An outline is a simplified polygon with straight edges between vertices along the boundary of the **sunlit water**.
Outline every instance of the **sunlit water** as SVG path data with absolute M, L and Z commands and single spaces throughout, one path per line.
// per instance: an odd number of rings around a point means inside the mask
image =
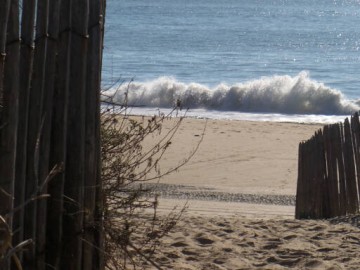
M 103 87 L 111 85 L 120 77 L 125 83 L 121 86 L 113 86 L 108 94 L 115 95 L 114 100 L 123 103 L 124 92 L 129 91 L 129 104 L 143 106 L 134 110 L 147 113 L 155 108 L 171 108 L 179 99 L 183 108 L 190 108 L 188 113 L 196 117 L 235 119 L 250 118 L 254 120 L 316 122 L 326 119 L 338 119 L 359 109 L 360 90 L 360 1 L 306 0 L 302 1 L 270 0 L 153 0 L 107 0 L 107 6 L 103 74 Z M 133 78 L 133 82 L 128 86 L 128 81 Z

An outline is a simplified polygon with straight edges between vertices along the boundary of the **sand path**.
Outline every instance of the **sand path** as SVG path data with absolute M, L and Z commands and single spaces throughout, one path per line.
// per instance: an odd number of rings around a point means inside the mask
M 298 142 L 309 138 L 323 125 L 309 125 L 303 124 L 235 121 L 222 121 L 208 120 L 207 126 L 202 144 L 193 159 L 178 172 L 162 179 L 159 189 L 160 197 L 159 213 L 167 213 L 176 205 L 180 206 L 187 202 L 188 209 L 174 232 L 169 234 L 155 259 L 160 263 L 163 269 L 312 269 L 359 269 L 360 235 L 359 222 L 353 223 L 355 226 L 348 223 L 333 224 L 328 221 L 294 220 L 294 203 L 296 190 Z M 164 157 L 161 166 L 163 170 L 173 167 L 193 149 L 201 135 L 206 120 L 185 119 L 173 141 L 171 149 Z M 164 130 L 168 129 L 174 120 L 165 123 Z

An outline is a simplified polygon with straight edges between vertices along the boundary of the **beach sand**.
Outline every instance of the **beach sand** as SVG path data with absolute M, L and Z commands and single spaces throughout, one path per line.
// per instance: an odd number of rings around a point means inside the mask
M 261 219 L 242 217 L 224 217 L 215 215 L 209 216 L 186 215 L 178 225 L 176 230 L 166 238 L 163 246 L 157 256 L 157 261 L 161 263 L 162 269 L 286 269 L 359 269 L 360 260 L 358 256 L 360 241 L 360 229 L 349 224 L 333 224 L 323 221 L 300 221 L 289 219 Z
M 200 138 L 206 124 L 205 135 L 196 154 L 191 161 L 175 173 L 161 180 L 161 183 L 189 185 L 199 187 L 213 188 L 219 191 L 262 194 L 288 194 L 295 195 L 296 189 L 298 145 L 301 141 L 309 139 L 322 125 L 267 122 L 236 121 L 192 119 L 185 118 L 172 142 L 170 150 L 162 159 L 161 166 L 163 170 L 174 166 L 191 152 Z M 177 119 L 165 121 L 165 131 Z
M 297 154 L 299 142 L 310 138 L 323 125 L 288 123 L 236 121 L 192 119 L 185 119 L 172 142 L 171 148 L 162 159 L 161 167 L 162 171 L 173 168 L 193 150 L 204 131 L 204 137 L 194 157 L 178 171 L 161 179 L 156 191 L 159 195 L 159 213 L 166 214 L 175 206 L 181 206 L 187 203 L 187 210 L 176 228 L 164 239 L 164 243 L 155 258 L 164 269 L 359 269 L 360 259 L 357 255 L 360 250 L 360 230 L 357 226 L 357 219 L 352 225 L 348 222 L 336 224 L 325 221 L 299 221 L 294 219 L 297 172 Z M 171 119 L 164 123 L 164 132 L 171 127 L 177 119 Z M 152 144 L 150 139 L 145 144 Z

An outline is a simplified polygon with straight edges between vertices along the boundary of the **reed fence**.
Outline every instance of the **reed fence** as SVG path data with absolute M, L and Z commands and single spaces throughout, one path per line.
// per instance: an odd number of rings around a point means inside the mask
M 5 259 L 7 254 L 20 244 L 23 248 L 17 251 L 16 256 L 26 269 L 103 269 L 102 192 L 100 177 L 100 97 L 100 87 L 105 9 L 106 0 L 0 0 L 0 212 L 12 232 L 12 245 L 0 240 L 0 269 L 12 269 L 13 259 Z
M 313 137 L 307 141 L 300 143 L 299 148 L 298 173 L 296 204 L 295 217 L 299 219 L 309 218 L 316 219 L 328 218 L 352 214 L 357 214 L 359 210 L 360 186 L 360 131 L 359 114 L 355 113 L 350 120 L 347 117 L 344 122 L 335 124 L 327 125 L 321 130 L 317 131 Z

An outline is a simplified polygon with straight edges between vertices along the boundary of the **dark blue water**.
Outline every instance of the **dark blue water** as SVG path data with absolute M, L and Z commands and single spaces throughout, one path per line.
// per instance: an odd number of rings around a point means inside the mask
M 359 108 L 356 103 L 348 104 L 348 100 L 356 100 L 360 98 L 360 1 L 303 0 L 305 1 L 286 0 L 107 0 L 107 8 L 103 73 L 104 84 L 108 84 L 120 77 L 126 80 L 133 78 L 137 85 L 132 91 L 138 91 L 133 96 L 145 95 L 143 105 L 169 107 L 176 98 L 192 97 L 187 106 L 197 108 L 253 112 L 284 113 L 344 114 Z M 221 91 L 228 98 L 215 104 L 222 97 L 214 96 L 215 91 Z M 159 94 L 168 96 L 167 100 L 160 102 L 153 100 Z M 291 110 L 296 102 L 297 97 L 300 103 L 296 110 Z M 208 95 L 208 98 L 199 99 L 200 95 Z M 227 104 L 234 98 L 239 102 Z M 264 103 L 268 106 L 263 111 Z

